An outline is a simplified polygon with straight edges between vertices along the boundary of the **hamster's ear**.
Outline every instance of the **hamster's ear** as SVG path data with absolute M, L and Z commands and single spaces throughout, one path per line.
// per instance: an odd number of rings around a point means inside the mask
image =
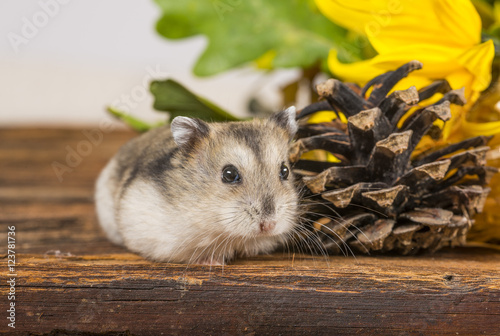
M 208 124 L 201 120 L 196 118 L 191 118 L 179 116 L 175 117 L 171 123 L 171 129 L 174 140 L 176 144 L 180 147 L 202 138 L 208 136 L 209 132 L 209 128 Z
M 290 139 L 293 138 L 298 129 L 298 125 L 296 119 L 296 109 L 294 105 L 284 110 L 276 113 L 275 113 L 269 117 L 269 120 L 273 122 L 278 126 L 285 130 L 289 133 Z

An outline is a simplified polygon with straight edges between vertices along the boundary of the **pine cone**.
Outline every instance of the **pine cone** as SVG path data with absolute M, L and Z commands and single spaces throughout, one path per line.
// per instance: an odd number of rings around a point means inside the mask
M 498 169 L 486 166 L 485 154 L 490 149 L 486 145 L 491 138 L 482 136 L 420 153 L 414 152 L 423 136 L 439 137 L 439 128 L 432 125 L 436 119 L 447 121 L 451 117 L 450 104 L 465 104 L 464 90 L 452 90 L 445 80 L 438 81 L 418 91 L 414 87 L 389 94 L 393 87 L 410 72 L 422 68 L 421 62 L 412 61 L 395 70 L 374 78 L 363 88 L 331 79 L 316 87 L 321 100 L 304 108 L 296 118 L 303 119 L 315 112 L 328 110 L 344 114 L 348 119 L 347 125 L 337 121 L 314 124 L 301 123 L 296 142 L 291 146 L 290 159 L 299 182 L 304 190 L 302 200 L 304 226 L 309 230 L 306 239 L 311 240 L 308 245 L 333 254 L 359 252 L 369 253 L 373 251 L 384 252 L 393 251 L 404 255 L 423 250 L 435 251 L 444 246 L 463 245 L 475 214 L 481 212 L 490 189 L 486 186 Z M 315 149 L 324 150 L 333 154 L 340 162 L 322 162 L 301 159 L 302 154 Z M 400 122 L 410 109 L 421 101 L 432 97 L 436 92 L 444 95 L 437 103 L 417 109 L 407 118 Z M 366 93 L 371 88 L 371 94 L 365 99 Z

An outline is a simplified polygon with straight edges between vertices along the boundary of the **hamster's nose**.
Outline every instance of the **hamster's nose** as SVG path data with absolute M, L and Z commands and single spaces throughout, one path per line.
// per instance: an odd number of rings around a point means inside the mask
M 260 222 L 260 229 L 262 233 L 266 233 L 270 232 L 274 229 L 276 225 L 276 221 L 269 220 L 265 220 Z

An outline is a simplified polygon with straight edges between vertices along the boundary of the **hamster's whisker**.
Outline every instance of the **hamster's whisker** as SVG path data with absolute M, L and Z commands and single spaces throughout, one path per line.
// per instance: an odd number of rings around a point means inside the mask
M 323 234 L 326 238 L 330 239 L 333 243 L 337 245 L 344 255 L 345 256 L 346 256 L 345 253 L 339 244 L 331 237 L 323 232 L 319 231 L 317 231 Z M 301 228 L 306 232 L 308 237 L 312 237 L 314 236 L 319 239 L 319 237 L 317 237 L 317 232 L 313 232 L 304 228 Z M 311 239 L 317 243 L 317 244 L 321 245 L 321 249 L 325 251 L 325 253 L 327 252 L 326 248 L 321 241 L 321 239 L 319 242 L 313 239 Z M 342 238 L 337 236 L 341 241 L 345 244 L 345 243 Z M 302 218 L 304 220 L 308 220 L 310 219 Z
M 201 235 L 201 233 L 199 233 L 199 234 L 186 237 L 179 245 L 182 246 L 181 251 L 184 251 L 191 245 L 189 244 L 195 241 L 198 240 Z M 168 263 L 175 255 L 174 253 L 168 260 Z M 202 232 L 205 233 L 207 232 Z M 199 224 L 198 222 L 197 224 Z M 178 252 L 180 252 L 179 250 Z
M 315 201 L 308 204 L 299 204 L 299 207 L 305 207 L 316 204 L 320 204 L 331 210 L 338 218 L 327 215 L 318 213 L 311 211 L 299 211 L 299 220 L 313 222 L 315 221 L 302 216 L 308 214 L 316 215 L 328 218 L 342 226 L 363 246 L 356 234 L 341 221 L 342 217 L 339 213 L 329 206 L 326 200 L 322 202 Z M 311 243 L 318 247 L 320 252 L 324 255 L 326 254 L 326 249 L 317 239 L 311 238 L 314 233 L 310 232 L 309 230 L 295 229 L 295 232 L 299 233 L 297 237 L 291 234 L 287 235 L 288 239 L 284 240 L 288 246 L 288 241 L 292 241 L 296 243 L 296 247 L 303 253 L 302 248 L 302 243 L 307 244 L 309 249 L 311 249 L 307 241 L 297 243 L 298 236 L 302 241 L 304 238 L 299 232 L 299 230 L 304 233 L 311 239 Z M 321 226 L 327 228 L 324 230 L 330 231 L 333 235 L 339 239 L 343 246 L 340 246 L 338 242 L 329 235 L 324 232 L 320 231 L 325 237 L 333 242 L 345 256 L 347 256 L 346 251 L 348 251 L 352 256 L 356 258 L 355 254 L 345 240 L 335 232 L 329 228 L 321 224 Z M 352 225 L 357 231 L 364 235 L 364 232 L 355 225 Z M 286 202 L 285 205 L 289 205 Z
M 325 200 L 324 204 L 323 202 L 321 202 L 317 201 L 309 203 L 310 204 L 314 205 L 315 204 L 319 204 L 325 207 L 331 211 L 340 218 L 342 217 L 336 210 L 332 208 L 329 204 L 331 204 L 331 203 Z
M 334 221 L 335 221 L 344 227 L 345 227 L 342 223 L 327 215 L 311 212 L 308 213 L 320 215 L 321 216 L 326 217 Z M 339 215 L 339 218 L 342 218 L 337 212 L 330 207 L 325 204 L 321 202 L 314 202 L 311 204 L 320 204 L 327 207 L 328 208 L 336 214 Z M 349 229 L 347 227 L 348 232 L 352 234 L 358 242 L 364 246 L 354 233 Z M 363 231 L 359 229 L 356 225 L 351 225 L 354 227 L 364 236 L 368 239 Z M 386 215 L 379 212 L 375 210 L 365 207 L 363 208 L 376 212 L 387 217 Z M 352 203 L 353 206 L 359 206 L 359 205 Z M 326 201 L 325 201 L 325 203 L 330 203 Z
M 294 245 L 298 248 L 300 253 L 303 254 L 304 254 L 304 252 L 302 248 L 304 243 L 304 241 L 301 235 L 298 230 L 300 228 L 296 227 L 294 228 L 293 229 L 291 233 L 290 233 L 293 238 Z
M 235 217 L 232 222 L 231 225 L 232 226 L 235 228 L 237 228 L 244 223 L 247 219 L 242 213 L 239 213 L 239 216 Z M 231 235 L 233 234 L 233 231 L 232 231 L 228 233 Z M 252 224 L 250 223 L 248 223 L 247 226 Z M 236 221 L 237 220 L 239 221 Z M 246 235 L 246 232 L 245 233 Z
M 181 246 L 182 246 L 180 251 L 178 252 L 182 252 L 188 249 L 186 248 L 191 245 L 190 244 L 190 243 L 198 239 L 200 237 L 197 235 L 191 235 L 193 236 L 189 236 L 183 240 Z M 167 262 L 171 262 L 172 258 L 173 258 L 177 255 L 176 254 L 172 254 L 168 260 Z M 189 266 L 189 263 L 188 264 Z
M 345 248 L 346 249 L 347 249 L 354 258 L 357 259 L 353 251 L 350 247 L 346 242 L 345 240 L 341 238 L 338 234 L 329 228 L 321 224 L 320 224 L 322 228 L 324 227 L 325 229 L 329 231 L 339 239 L 342 243 Z M 326 236 L 328 238 L 337 245 L 344 255 L 346 257 L 348 256 L 335 240 L 330 236 L 326 233 L 320 230 L 319 232 Z M 359 241 L 356 237 L 354 238 Z
M 231 236 L 226 236 L 223 240 L 218 243 L 220 244 L 215 245 L 215 241 L 214 244 L 210 244 L 212 245 L 212 252 L 210 258 L 210 272 L 212 269 L 212 265 L 214 261 L 214 255 L 219 246 Z
M 194 235 L 190 236 L 183 240 L 183 242 L 179 245 L 183 247 L 182 248 L 181 251 L 185 251 L 191 244 L 190 243 L 195 241 L 199 239 L 200 238 L 202 234 L 207 234 L 207 231 L 200 231 L 198 235 Z M 212 223 L 215 224 L 221 223 L 226 220 L 228 220 L 232 218 L 233 217 L 229 216 L 218 220 Z M 197 225 L 203 222 L 208 220 L 207 218 L 203 218 L 203 219 L 193 224 Z M 169 260 L 170 263 L 171 258 L 175 256 L 175 254 L 170 257 Z M 215 218 L 218 216 L 212 216 L 208 218 Z M 209 229 L 209 233 L 215 229 Z M 195 254 L 198 248 L 192 253 Z M 191 242 L 187 245 L 186 243 L 187 241 Z M 188 264 L 191 262 L 192 258 L 191 258 L 188 263 Z M 180 250 L 176 253 L 179 254 Z
M 309 238 L 311 233 L 299 227 L 300 228 L 296 228 L 295 232 L 296 232 L 298 237 L 300 238 L 299 242 L 301 247 L 304 247 L 305 250 L 302 250 L 302 248 L 300 248 L 301 253 L 304 254 L 308 254 L 306 249 L 309 249 L 310 253 L 310 254 L 314 255 L 315 254 L 312 250 L 310 243 L 311 240 Z
M 303 213 L 308 213 L 324 217 L 328 218 L 332 220 L 345 227 L 344 225 L 335 218 L 322 213 L 318 213 L 310 211 L 303 211 Z M 357 227 L 357 226 L 352 224 L 351 226 L 355 228 L 363 235 L 368 239 L 362 230 Z M 353 232 L 348 229 L 349 232 L 355 236 Z M 337 218 L 341 218 L 343 217 L 339 217 Z
M 227 247 L 231 246 L 231 245 L 234 241 L 237 238 L 233 237 L 227 242 L 226 243 L 223 250 L 222 255 L 222 276 L 224 273 L 224 267 L 226 263 L 226 251 Z M 229 262 L 230 260 L 231 255 L 228 255 L 227 261 Z
M 364 244 L 358 239 L 357 235 L 353 232 L 347 227 L 345 226 L 344 222 L 342 222 L 334 218 L 317 213 L 309 211 L 304 213 L 309 213 L 315 215 L 320 215 L 330 219 L 345 228 L 347 232 L 349 232 L 354 238 L 356 240 L 364 247 Z M 315 222 L 329 231 L 342 241 L 343 245 L 350 250 L 351 253 L 354 257 L 354 254 L 346 242 L 335 232 L 330 228 L 325 225 L 313 220 L 304 218 L 302 218 L 310 221 L 313 223 Z M 356 225 L 350 225 L 353 226 L 358 231 L 362 234 L 365 235 Z
M 317 215 L 331 219 L 331 220 L 336 222 L 344 227 L 346 226 L 341 222 L 330 216 L 323 214 L 317 213 L 310 211 L 304 211 L 304 213 L 308 213 L 312 214 Z M 370 240 L 362 230 L 358 227 L 356 225 L 352 224 L 351 226 L 353 227 L 368 240 Z M 366 248 L 362 242 L 358 239 L 357 235 L 352 232 L 349 228 L 346 228 L 347 231 L 352 234 L 355 239 L 366 249 Z M 386 217 L 388 217 L 384 214 L 380 213 L 382 215 Z M 371 210 L 373 209 L 368 208 L 364 207 L 362 207 Z M 355 206 L 359 206 L 360 205 L 352 204 Z M 378 211 L 373 210 L 376 212 Z
M 327 250 L 326 249 L 322 243 L 323 242 L 314 239 L 310 241 L 312 242 L 311 243 L 318 248 L 319 251 L 324 258 L 326 262 L 328 267 L 330 267 Z
M 312 256 L 313 255 L 315 254 L 313 250 L 313 249 L 309 243 L 309 241 L 305 240 L 303 240 L 309 250 Z M 297 232 L 299 232 L 298 229 L 299 230 L 303 232 L 304 232 L 305 228 L 298 227 L 297 230 Z
M 171 255 L 167 262 L 171 262 L 171 260 L 183 251 L 187 250 L 191 245 L 192 242 L 194 242 L 204 235 L 206 235 L 208 231 L 201 231 L 196 235 L 192 235 L 185 238 L 179 246 L 182 246 L 181 250 L 178 250 L 176 254 Z M 198 246 L 191 255 L 190 259 L 188 260 L 186 269 L 186 271 L 188 266 L 189 266 L 200 246 Z M 204 218 L 199 221 L 194 223 L 194 225 L 197 225 L 205 221 L 210 220 L 210 218 L 214 218 L 219 217 L 215 215 L 207 218 Z M 213 222 L 215 224 L 223 222 L 227 218 L 224 218 L 217 221 Z M 209 233 L 215 229 L 209 229 Z M 228 218 L 230 218 L 229 215 Z
M 321 196 L 321 193 L 315 193 L 305 196 L 301 197 L 301 199 L 309 199 L 315 197 Z
M 290 237 L 289 233 L 284 233 L 281 238 L 280 244 L 285 248 L 285 246 L 288 253 L 288 259 L 290 259 L 290 249 L 288 241 L 288 240 L 292 238 Z M 283 255 L 285 252 L 286 251 L 283 251 Z
M 309 191 L 309 190 L 305 184 L 297 185 L 296 183 L 296 187 L 297 195 L 298 193 L 299 197 L 303 197 L 304 194 Z
M 283 234 L 282 242 L 281 243 L 284 249 L 285 247 L 288 254 L 288 258 L 289 260 L 291 256 L 290 255 L 291 252 L 290 243 L 292 243 L 294 238 L 292 232 L 287 232 Z M 283 255 L 285 252 L 286 251 L 283 251 Z
M 215 243 L 214 245 L 215 247 L 213 249 L 212 255 L 211 257 L 213 261 L 213 259 L 214 253 L 218 250 L 219 246 L 223 245 L 225 241 L 226 242 L 229 238 L 230 241 L 232 239 L 231 235 L 227 235 L 226 237 L 215 246 Z M 222 257 L 224 254 L 225 253 L 222 253 Z
M 297 234 L 293 229 L 292 231 L 287 233 L 287 237 L 288 237 L 286 242 L 288 253 L 289 258 L 294 258 L 293 255 L 291 257 L 290 255 L 292 252 L 295 256 L 296 252 L 293 246 L 297 246 L 299 244 Z M 297 251 L 298 254 L 301 255 L 303 254 L 299 251 Z
M 221 233 L 211 240 L 211 242 L 198 254 L 197 259 L 203 259 L 204 255 L 208 248 L 208 251 L 212 250 L 210 259 L 210 263 L 214 261 L 214 256 L 220 246 L 228 239 L 232 237 L 232 233 L 229 229 L 229 232 L 223 232 Z M 231 222 L 234 222 L 235 216 L 231 215 L 226 217 L 218 221 L 212 223 L 217 224 L 226 221 L 231 220 Z M 246 218 L 241 218 L 236 225 L 240 225 Z M 200 247 L 199 245 L 193 253 L 194 256 Z M 227 236 L 221 241 L 219 241 L 223 234 Z M 206 234 L 206 232 L 200 232 L 200 234 Z M 218 240 L 219 242 L 217 245 L 215 245 Z M 191 262 L 192 258 L 193 257 L 188 261 Z M 237 216 L 236 219 L 240 219 Z M 211 271 L 211 264 L 210 269 Z M 238 212 L 233 212 L 236 213 Z
M 226 233 L 223 232 L 221 233 L 213 239 L 211 241 L 198 255 L 196 258 L 198 260 L 202 258 L 203 254 L 207 248 L 209 248 L 213 243 L 215 241 L 221 236 Z M 189 259 L 188 264 L 188 266 L 196 255 L 196 253 L 201 246 L 199 245 L 198 245 L 195 250 L 192 254 L 191 258 Z M 206 232 L 200 232 L 200 236 Z
M 299 228 L 295 228 L 290 234 L 291 234 L 293 239 L 294 245 L 292 248 L 296 247 L 302 259 L 304 259 L 304 255 L 305 255 L 309 254 L 307 253 L 301 248 L 308 245 L 306 238 L 305 239 L 301 233 L 300 234 Z M 309 235 L 304 232 L 307 238 Z
M 322 213 L 318 213 L 313 211 L 304 211 L 303 214 L 309 214 L 318 216 L 322 216 L 323 218 L 327 218 L 336 223 L 340 225 L 345 228 L 352 234 L 349 230 L 345 225 L 345 221 L 342 221 L 342 217 L 333 217 Z M 310 219 L 308 218 L 302 217 L 303 219 L 307 219 L 313 223 L 315 222 L 319 224 L 321 224 L 315 220 Z
M 333 211 L 336 212 L 336 211 L 327 205 L 332 203 L 326 200 L 322 201 L 316 200 L 313 202 L 299 204 L 299 207 L 306 207 L 310 205 L 318 204 L 324 206 Z M 350 203 L 350 206 L 353 206 L 365 209 L 371 212 L 377 213 L 378 214 L 386 218 L 389 218 L 386 214 L 379 211 L 375 209 L 368 207 L 355 203 Z
M 314 254 L 313 249 L 310 244 L 313 244 L 313 246 L 316 246 L 318 250 L 326 261 L 328 268 L 329 266 L 329 262 L 328 257 L 324 248 L 320 243 L 315 240 L 311 239 L 307 240 L 303 239 L 303 240 L 306 244 L 311 252 L 311 255 L 317 255 L 317 253 L 315 253 Z M 306 234 L 306 236 L 312 232 L 310 232 L 304 228 L 300 228 L 299 226 L 298 230 L 299 229 Z
M 301 199 L 307 199 L 315 197 L 320 197 L 323 193 L 328 191 L 329 190 L 324 190 L 324 191 L 316 193 L 308 193 L 310 194 L 306 196 L 302 196 Z M 367 187 L 369 188 L 363 188 L 363 190 L 376 190 L 374 191 L 382 189 L 380 188 L 371 188 Z M 309 191 L 311 190 L 307 189 L 307 185 L 306 188 L 306 192 L 311 192 Z
M 351 203 L 351 205 L 357 207 L 365 209 L 376 213 L 382 216 L 383 217 L 388 218 L 388 216 L 386 214 L 371 208 L 354 203 Z
M 309 237 L 311 237 L 315 236 L 319 239 L 318 234 L 319 236 L 319 233 L 323 234 L 325 237 L 329 239 L 337 246 L 344 256 L 347 256 L 346 252 L 344 250 L 332 237 L 321 231 L 313 231 L 315 232 L 308 230 L 305 231 L 309 232 Z M 346 244 L 344 240 L 336 234 L 335 235 L 343 244 L 344 245 Z M 313 220 L 306 218 L 302 218 L 302 220 L 313 222 L 315 222 Z M 325 247 L 324 247 L 325 249 L 327 248 Z

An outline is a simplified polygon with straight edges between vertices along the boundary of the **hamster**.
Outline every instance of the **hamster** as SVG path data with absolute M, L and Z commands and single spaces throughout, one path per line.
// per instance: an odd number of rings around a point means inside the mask
M 288 159 L 288 147 L 298 128 L 295 118 L 296 114 L 294 106 L 264 119 L 240 122 L 212 123 L 185 117 L 175 117 L 171 124 L 151 130 L 125 144 L 104 168 L 97 180 L 95 197 L 98 220 L 110 240 L 154 261 L 196 264 L 222 265 L 238 256 L 250 256 L 271 251 L 291 236 L 296 224 L 298 197 Z

